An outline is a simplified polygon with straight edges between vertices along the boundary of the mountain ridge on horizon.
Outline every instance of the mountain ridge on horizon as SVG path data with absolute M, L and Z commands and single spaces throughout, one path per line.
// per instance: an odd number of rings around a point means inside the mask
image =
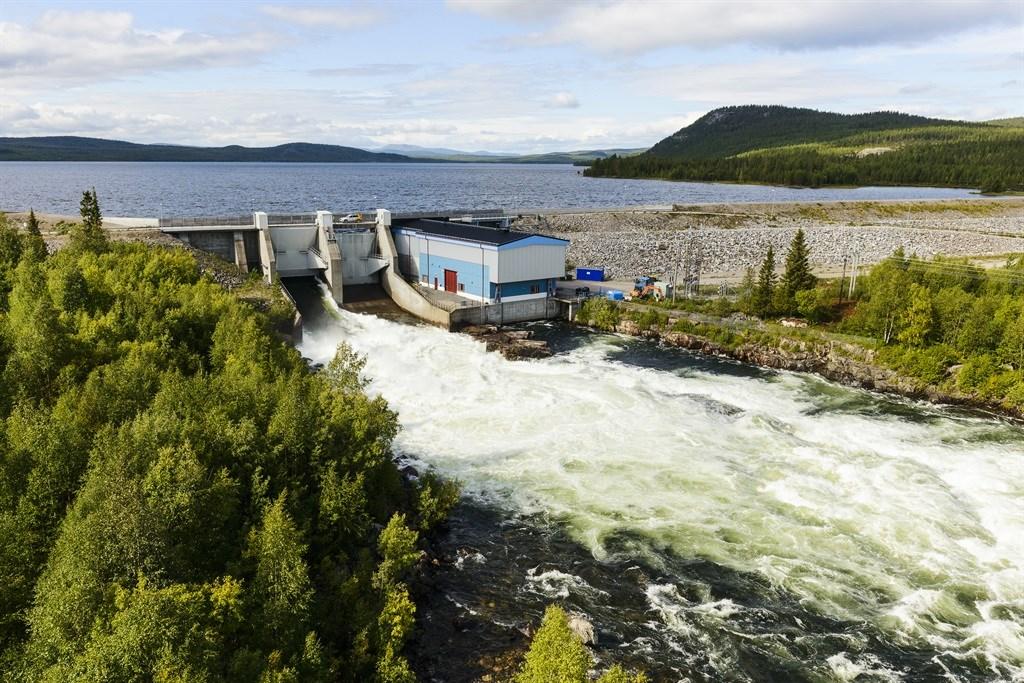
M 69 161 L 211 162 L 352 163 L 372 162 L 383 163 L 530 163 L 570 164 L 618 154 L 623 156 L 643 151 L 647 148 L 573 151 L 519 155 L 512 153 L 472 152 L 443 148 L 422 148 L 412 145 L 398 145 L 370 150 L 340 145 L 300 142 L 293 142 L 267 147 L 249 147 L 241 145 L 204 146 L 169 143 L 137 143 L 121 140 L 68 135 L 60 136 L 0 137 L 0 161 Z M 405 153 L 395 150 L 402 147 Z

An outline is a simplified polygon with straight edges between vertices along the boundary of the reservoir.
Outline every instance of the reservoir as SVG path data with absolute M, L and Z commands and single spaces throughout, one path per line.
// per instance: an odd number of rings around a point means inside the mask
M 323 302 L 312 284 L 296 294 L 307 320 L 302 354 L 327 363 L 342 340 L 366 356 L 370 391 L 384 396 L 401 420 L 396 453 L 419 470 L 432 468 L 463 483 L 464 499 L 442 544 L 454 562 L 434 577 L 440 596 L 423 605 L 421 618 L 436 619 L 420 645 L 438 653 L 420 664 L 441 680 L 469 680 L 445 658 L 499 650 L 516 626 L 536 621 L 545 604 L 557 602 L 586 615 L 598 630 L 597 656 L 644 668 L 658 681 L 1013 681 L 1024 677 L 1024 430 L 1007 421 L 850 390 L 807 375 L 766 371 L 613 335 L 597 334 L 549 323 L 534 328 L 558 353 L 544 361 L 510 362 L 467 336 L 338 310 Z
M 344 213 L 386 207 L 396 212 L 447 209 L 489 209 L 592 208 L 695 203 L 912 199 L 952 199 L 978 197 L 971 190 L 950 188 L 882 187 L 807 189 L 753 185 L 676 182 L 582 177 L 580 168 L 567 165 L 519 164 L 451 164 L 399 163 L 309 164 L 302 163 L 0 162 L 0 212 L 33 209 L 40 212 L 77 215 L 83 190 L 96 188 L 105 215 L 155 217 L 213 215 L 245 215 L 257 209 L 273 213 L 303 212 L 314 208 Z

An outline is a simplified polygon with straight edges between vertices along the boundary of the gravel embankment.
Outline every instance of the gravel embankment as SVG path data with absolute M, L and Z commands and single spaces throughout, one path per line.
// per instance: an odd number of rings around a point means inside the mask
M 842 266 L 843 260 L 857 256 L 862 264 L 877 262 L 902 246 L 906 252 L 926 259 L 939 254 L 953 256 L 982 256 L 1024 252 L 1024 203 L 1008 203 L 990 215 L 972 216 L 948 211 L 896 217 L 855 214 L 846 206 L 840 216 L 815 208 L 822 215 L 806 218 L 807 207 L 786 207 L 773 217 L 766 213 L 734 213 L 625 212 L 525 216 L 514 224 L 516 229 L 534 230 L 571 241 L 567 260 L 579 266 L 605 266 L 610 279 L 631 278 L 641 273 L 670 274 L 674 264 L 685 252 L 700 253 L 703 273 L 741 273 L 746 267 L 758 267 L 769 244 L 774 246 L 779 264 L 797 228 L 804 228 L 815 267 L 826 272 Z

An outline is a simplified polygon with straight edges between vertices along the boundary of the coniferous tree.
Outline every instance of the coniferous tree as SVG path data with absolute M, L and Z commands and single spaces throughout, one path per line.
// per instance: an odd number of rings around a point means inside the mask
M 41 236 L 40 225 L 38 219 L 34 213 L 34 210 L 30 208 L 30 212 L 26 224 L 26 229 L 29 234 Z
M 31 208 L 26 223 L 26 234 L 22 236 L 23 248 L 24 253 L 34 260 L 42 260 L 48 253 L 45 241 L 42 238 L 39 221 Z
M 748 267 L 745 271 L 743 279 L 739 288 L 738 307 L 745 313 L 750 314 L 754 314 L 754 300 L 756 288 L 756 277 L 754 269 Z
M 769 246 L 759 271 L 757 284 L 754 291 L 753 304 L 754 313 L 762 317 L 770 314 L 772 305 L 776 281 L 774 249 Z
M 795 313 L 797 309 L 796 293 L 813 289 L 817 283 L 817 278 L 811 273 L 809 261 L 809 253 L 803 228 L 797 230 L 788 250 L 784 273 L 780 282 L 778 312 Z
M 107 237 L 102 228 L 102 216 L 97 195 L 94 189 L 84 191 L 80 206 L 80 213 L 83 221 L 71 232 L 72 246 L 81 250 L 99 253 L 106 251 L 109 245 Z

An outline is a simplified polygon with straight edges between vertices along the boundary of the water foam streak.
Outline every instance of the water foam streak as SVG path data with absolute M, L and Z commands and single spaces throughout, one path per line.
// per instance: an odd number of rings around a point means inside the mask
M 771 587 L 796 597 L 806 609 L 835 619 L 870 622 L 899 645 L 930 648 L 952 659 L 968 659 L 1000 678 L 1024 681 L 1024 432 L 993 420 L 917 411 L 913 420 L 877 408 L 877 398 L 785 372 L 763 379 L 703 370 L 634 367 L 615 360 L 624 339 L 596 335 L 584 346 L 542 362 L 509 362 L 468 337 L 338 311 L 331 327 L 307 330 L 301 351 L 316 361 L 327 362 L 342 339 L 367 356 L 371 390 L 385 396 L 403 423 L 395 448 L 465 482 L 466 493 L 522 513 L 541 513 L 564 523 L 574 537 L 600 559 L 616 552 L 606 541 L 624 531 L 646 539 L 650 562 L 658 563 L 657 547 L 759 576 Z M 670 585 L 649 588 L 651 607 L 668 626 L 685 630 L 706 620 L 729 621 L 740 607 L 711 599 L 703 606 L 676 594 Z M 819 663 L 830 679 L 851 681 L 858 671 L 877 671 L 877 661 L 850 656 Z

